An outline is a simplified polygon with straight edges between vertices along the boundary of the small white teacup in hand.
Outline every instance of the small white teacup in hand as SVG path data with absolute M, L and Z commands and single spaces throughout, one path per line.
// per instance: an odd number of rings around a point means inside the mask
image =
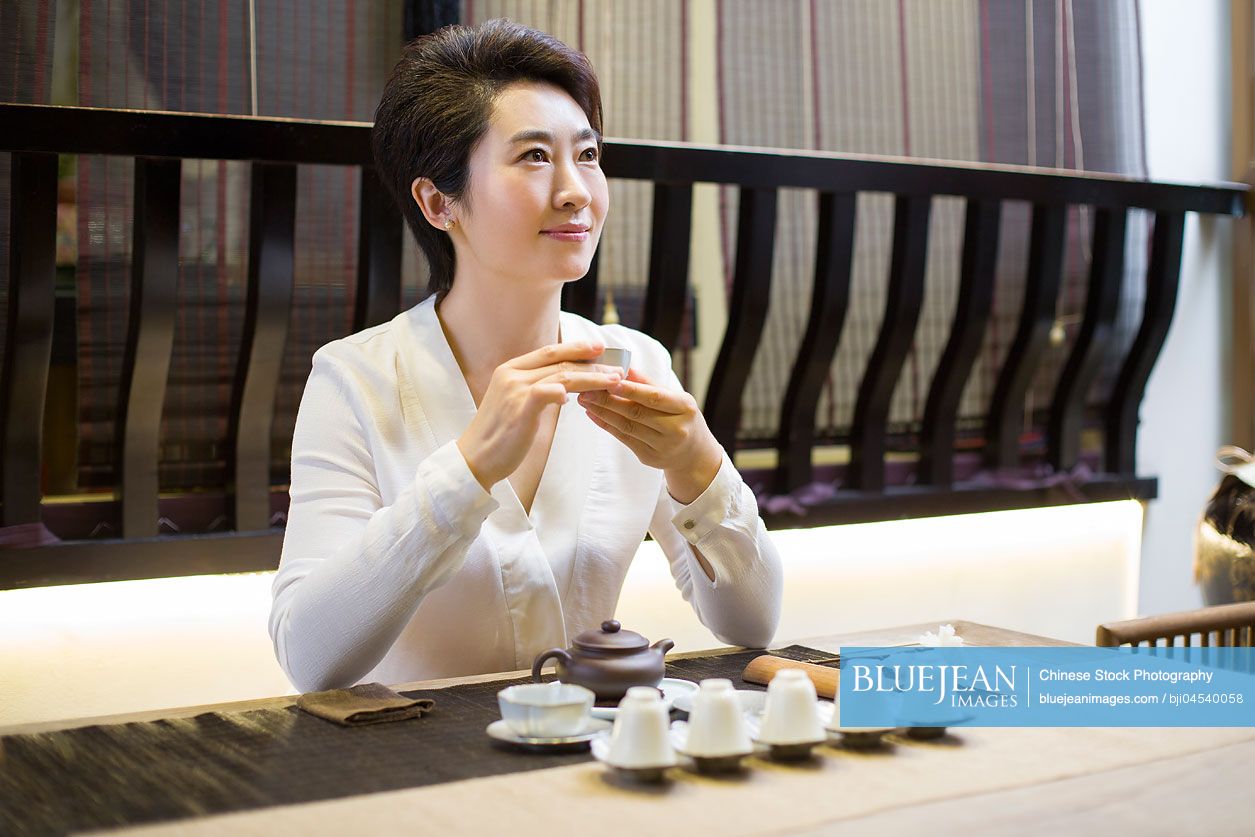
M 699 691 L 693 697 L 687 728 L 687 740 L 684 746 L 689 756 L 716 757 L 746 753 L 753 749 L 741 705 L 731 680 L 719 678 L 701 680 Z
M 817 696 L 813 682 L 802 669 L 786 668 L 779 671 L 769 683 L 765 710 L 758 734 L 758 740 L 770 744 L 798 744 L 820 740 L 826 738 L 817 708 Z
M 593 359 L 592 363 L 608 366 L 616 366 L 621 368 L 625 376 L 629 370 L 631 358 L 631 353 L 628 349 L 613 347 L 607 347 L 597 358 Z
M 620 701 L 609 744 L 608 761 L 618 768 L 652 768 L 676 764 L 675 753 L 669 738 L 669 712 L 656 688 L 636 686 L 628 689 L 624 698 Z

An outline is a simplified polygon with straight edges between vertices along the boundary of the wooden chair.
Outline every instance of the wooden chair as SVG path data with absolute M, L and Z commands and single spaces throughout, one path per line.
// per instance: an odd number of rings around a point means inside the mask
M 1163 646 L 1174 647 L 1179 637 L 1186 647 L 1255 647 L 1255 601 L 1204 608 L 1107 623 L 1098 626 L 1096 633 L 1096 646 L 1112 647 L 1123 645 L 1157 647 Z

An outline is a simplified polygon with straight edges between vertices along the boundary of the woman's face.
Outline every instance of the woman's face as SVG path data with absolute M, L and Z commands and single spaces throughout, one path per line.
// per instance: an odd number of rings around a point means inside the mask
M 545 83 L 519 82 L 506 87 L 497 98 L 487 131 L 471 154 L 468 191 L 462 203 L 454 205 L 454 238 L 459 274 L 465 268 L 524 283 L 567 282 L 586 275 L 608 210 L 608 186 L 600 165 L 597 137 L 581 107 L 562 89 Z

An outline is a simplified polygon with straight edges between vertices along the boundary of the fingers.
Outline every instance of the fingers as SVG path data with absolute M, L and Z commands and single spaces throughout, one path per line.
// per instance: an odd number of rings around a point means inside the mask
M 565 361 L 570 362 L 590 361 L 600 355 L 604 349 L 604 344 L 599 341 L 578 341 L 552 344 L 547 345 L 506 362 L 506 366 L 522 370 L 536 369 L 557 364 Z
M 682 414 L 689 411 L 691 398 L 687 393 L 670 391 L 650 384 L 636 370 L 629 370 L 629 378 L 611 389 L 612 393 L 622 399 L 641 405 L 646 408 L 662 413 L 674 415 Z M 633 377 L 634 372 L 638 377 Z
M 579 402 L 599 425 L 611 427 L 627 435 L 649 443 L 659 441 L 662 435 L 662 430 L 656 423 L 655 415 L 640 405 L 604 394 L 585 393 L 578 398 Z
M 647 452 L 656 453 L 656 449 L 649 443 L 660 436 L 656 431 L 650 431 L 642 425 L 631 422 L 613 413 L 599 412 L 589 409 L 587 413 L 591 421 L 597 426 L 608 432 L 631 449 L 639 453 L 642 448 Z M 652 433 L 651 438 L 643 438 L 637 433 L 648 432 Z M 630 428 L 631 432 L 624 427 Z
M 628 371 L 627 380 L 633 381 L 647 385 L 652 383 L 645 375 L 632 366 Z
M 542 383 L 531 388 L 528 393 L 536 402 L 542 405 L 561 405 L 565 403 L 568 392 L 560 383 Z
M 622 379 L 622 372 L 619 367 L 611 365 L 603 365 L 586 362 L 563 361 L 550 365 L 546 365 L 531 369 L 517 369 L 509 370 L 510 374 L 517 376 L 525 382 L 532 383 L 551 378 L 564 373 L 575 376 L 597 375 L 608 381 L 609 376 L 613 375 L 613 383 Z M 605 389 L 609 384 L 603 383 L 600 389 Z
M 621 371 L 612 368 L 611 372 L 588 371 L 578 368 L 574 370 L 562 369 L 539 378 L 536 384 L 554 384 L 562 386 L 567 393 L 574 392 L 582 393 L 605 390 L 621 380 Z

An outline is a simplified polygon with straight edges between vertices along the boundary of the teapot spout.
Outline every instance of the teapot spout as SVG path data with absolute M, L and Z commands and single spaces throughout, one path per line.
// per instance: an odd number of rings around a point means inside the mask
M 658 650 L 663 656 L 675 646 L 674 641 L 668 638 L 664 638 L 657 641 L 651 646 L 651 650 Z

